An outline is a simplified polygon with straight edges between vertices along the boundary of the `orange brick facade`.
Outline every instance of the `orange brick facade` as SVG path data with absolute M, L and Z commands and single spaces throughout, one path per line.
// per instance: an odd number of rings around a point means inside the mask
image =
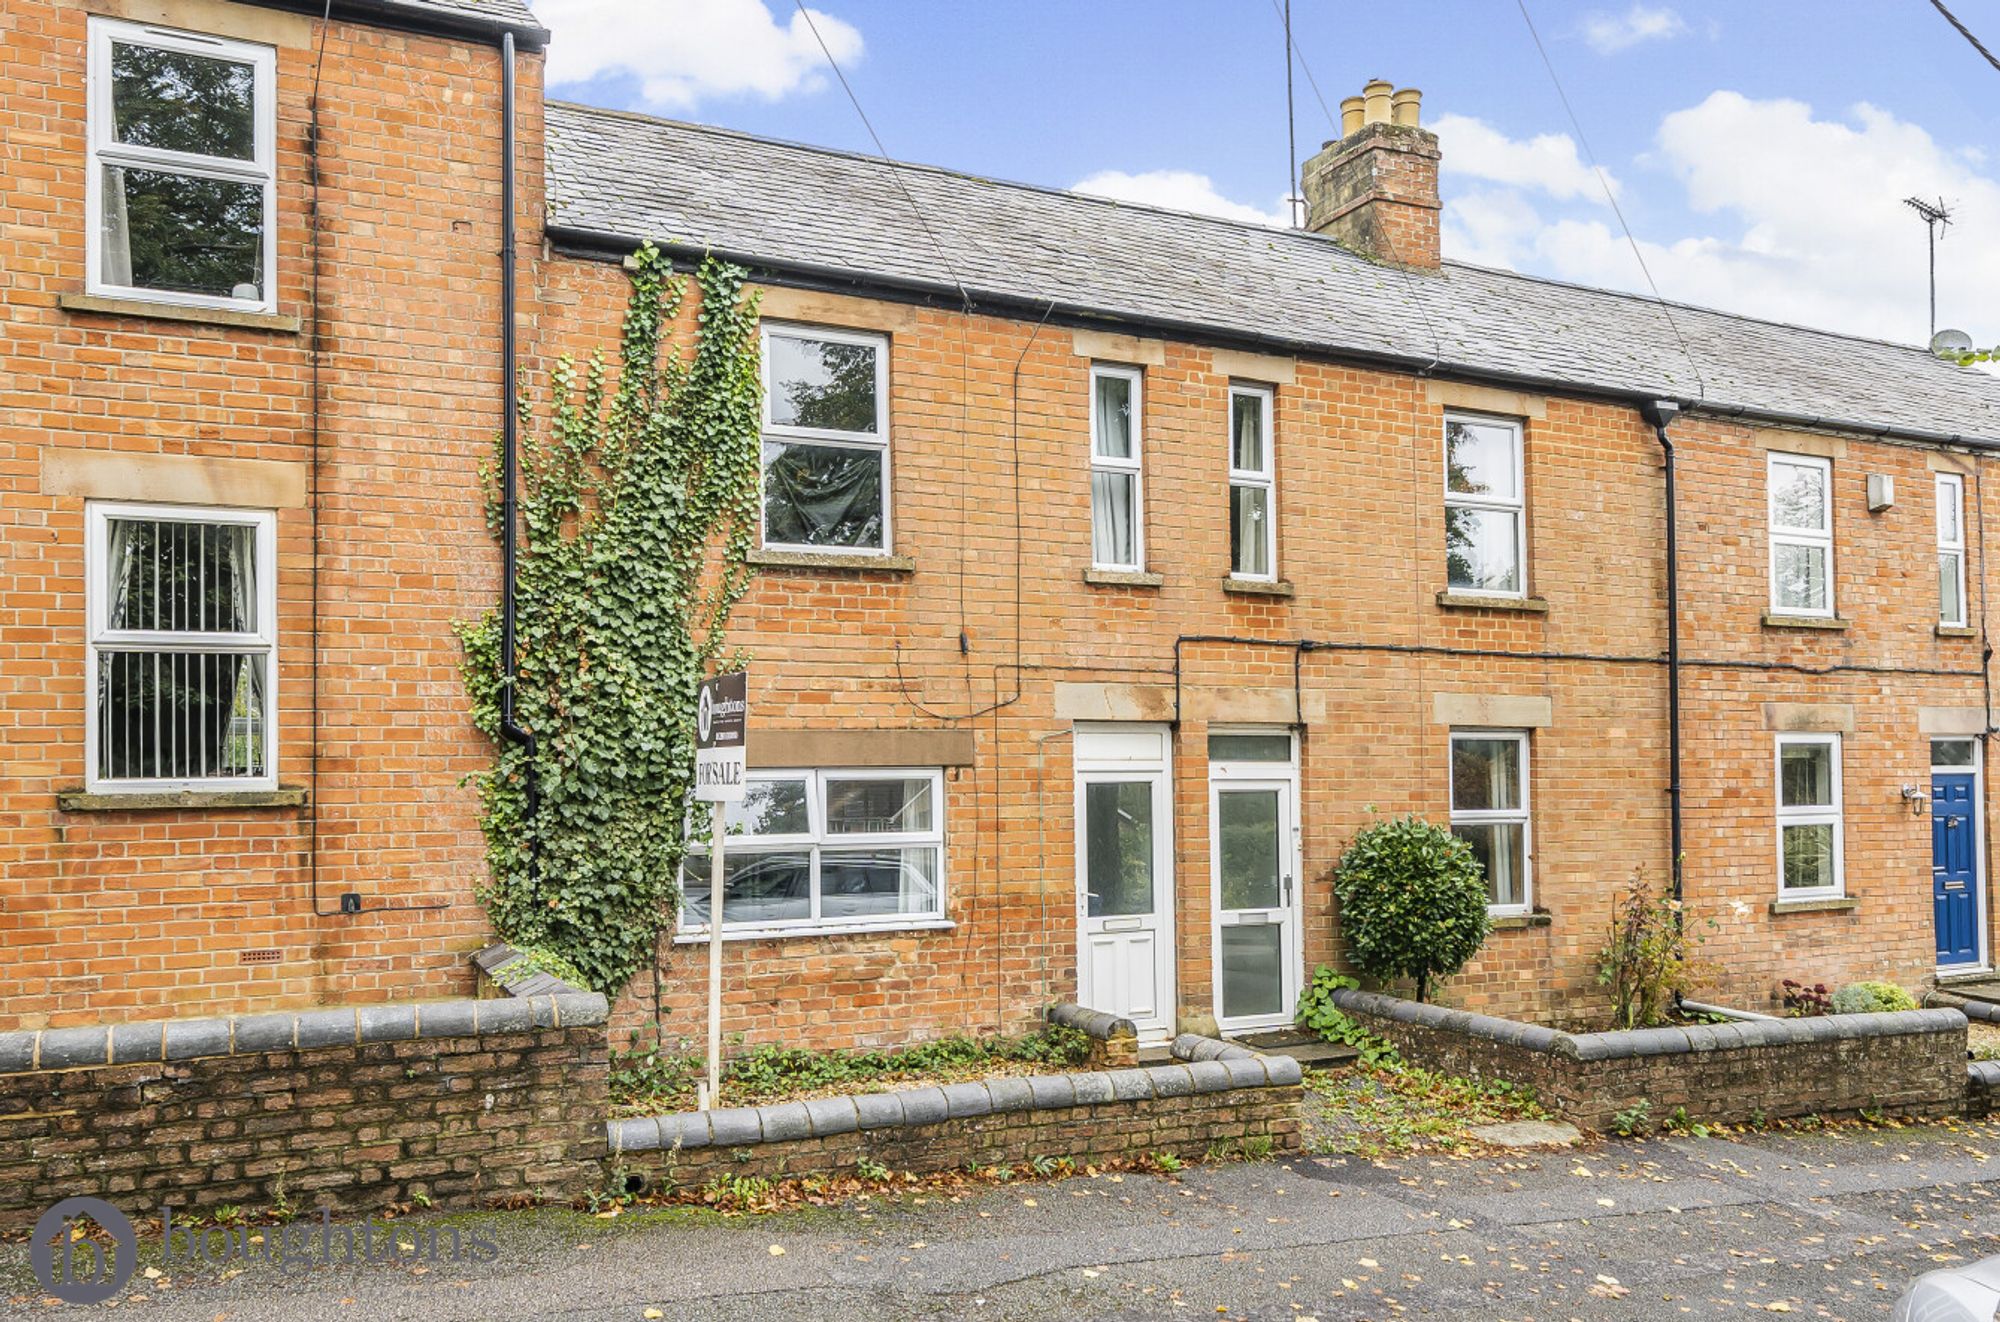
M 838 730 L 970 732 L 973 757 L 946 770 L 946 929 L 731 942 L 726 1026 L 750 1039 L 835 1045 L 1025 1027 L 1078 990 L 1074 729 L 1103 716 L 1172 728 L 1174 1019 L 1196 1023 L 1215 1012 L 1207 737 L 1211 726 L 1298 729 L 1302 973 L 1339 955 L 1328 870 L 1369 813 L 1447 816 L 1450 714 L 1484 702 L 1548 713 L 1530 729 L 1535 921 L 1501 929 L 1447 996 L 1492 1011 L 1570 1020 L 1599 1012 L 1594 965 L 1616 891 L 1636 867 L 1669 872 L 1664 483 L 1653 430 L 1630 405 L 1457 386 L 1329 360 L 1277 359 L 902 302 L 770 288 L 770 316 L 888 336 L 894 547 L 913 570 L 767 566 L 737 612 L 735 638 L 752 654 L 752 749 Z M 452 624 L 491 608 L 499 581 L 477 470 L 500 418 L 499 56 L 490 45 L 334 23 L 326 33 L 321 96 L 321 359 L 316 397 L 307 335 L 65 310 L 83 284 L 83 4 L 1 0 L 0 303 L 7 323 L 0 408 L 0 714 L 9 759 L 0 780 L 0 1028 L 462 992 L 487 928 L 472 894 L 484 870 L 469 773 L 488 755 L 468 723 Z M 1931 470 L 1965 471 L 1967 512 L 1978 510 L 1983 459 L 1876 439 L 1773 432 L 1695 414 L 1673 424 L 1679 448 L 1687 895 L 1721 924 L 1706 950 L 1726 972 L 1714 996 L 1761 1008 L 1782 978 L 1888 977 L 1918 987 L 1932 971 L 1929 820 L 1901 792 L 1928 782 L 1927 709 L 1986 710 L 1980 637 L 1937 635 Z M 280 507 L 280 783 L 313 790 L 313 806 L 65 812 L 55 795 L 83 781 L 83 495 L 49 491 L 50 453 L 76 450 L 297 466 L 318 498 L 316 581 L 310 504 Z M 1453 406 L 1512 416 L 1524 423 L 1529 590 L 1545 612 L 1445 606 L 1443 416 Z M 1772 725 L 1803 706 L 1852 710 L 1843 756 L 1848 909 L 1777 914 Z M 626 284 L 617 266 L 543 250 L 537 56 L 523 54 L 519 229 L 524 363 L 613 345 Z M 1839 631 L 1766 627 L 1765 455 L 1769 449 L 1832 455 Z M 1094 360 L 1142 368 L 1148 585 L 1090 583 L 1089 371 Z M 1274 388 L 1280 595 L 1228 591 L 1227 390 L 1234 379 Z M 305 129 L 317 23 L 279 49 L 280 311 L 312 317 Z M 672 946 L 659 984 L 631 988 L 622 1024 L 665 1010 L 668 1032 L 699 1035 L 703 970 L 699 947 Z M 1898 504 L 1867 513 L 1866 475 L 1894 475 Z M 202 12 L 276 23 L 270 12 L 214 3 Z

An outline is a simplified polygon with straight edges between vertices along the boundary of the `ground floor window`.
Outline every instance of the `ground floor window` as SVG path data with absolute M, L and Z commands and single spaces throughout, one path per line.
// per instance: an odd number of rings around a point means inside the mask
M 1843 887 L 1840 735 L 1832 734 L 1792 734 L 1778 736 L 1776 749 L 1777 819 L 1780 895 L 1787 898 L 1842 894 Z
M 86 558 L 89 680 L 92 696 L 87 716 L 88 784 L 94 792 L 274 788 L 275 590 L 275 520 L 269 512 L 94 503 L 88 506 Z
M 838 928 L 890 926 L 943 917 L 944 803 L 941 770 L 757 770 L 748 774 L 744 801 L 725 806 L 724 928 Z M 705 928 L 709 921 L 711 866 L 707 835 L 699 833 L 690 843 L 683 867 L 682 928 Z
M 1489 908 L 1497 913 L 1525 913 L 1531 905 L 1531 839 L 1527 734 L 1516 731 L 1470 731 L 1451 734 L 1451 823 L 1453 831 L 1468 842 L 1484 868 L 1488 884 Z

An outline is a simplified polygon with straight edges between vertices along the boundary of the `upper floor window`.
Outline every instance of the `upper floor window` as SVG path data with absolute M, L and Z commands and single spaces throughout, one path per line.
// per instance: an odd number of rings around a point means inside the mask
M 1843 887 L 1843 828 L 1840 736 L 1836 734 L 1794 734 L 1778 736 L 1776 753 L 1778 789 L 1777 808 L 1780 898 L 1840 894 Z
M 1519 424 L 1497 419 L 1449 416 L 1445 425 L 1445 515 L 1449 588 L 1454 591 L 1501 596 L 1525 596 L 1523 435 Z
M 1489 908 L 1500 913 L 1526 913 L 1530 906 L 1531 831 L 1528 780 L 1528 735 L 1518 731 L 1453 732 L 1450 741 L 1451 765 L 1451 824 L 1453 832 L 1466 840 L 1485 870 L 1489 894 Z
M 90 292 L 176 303 L 264 312 L 274 309 L 275 221 L 275 57 L 273 48 L 94 17 L 89 25 L 87 224 L 87 281 Z
M 1771 596 L 1770 606 L 1772 613 L 1824 617 L 1833 616 L 1833 535 L 1830 461 L 1818 457 L 1774 454 L 1769 457 L 1768 478 Z
M 766 547 L 884 553 L 890 548 L 890 482 L 887 361 L 888 341 L 879 335 L 766 325 L 763 330 L 765 401 L 763 453 L 763 541 Z
M 943 919 L 944 792 L 941 770 L 758 770 L 748 774 L 745 799 L 725 806 L 724 929 L 889 927 Z M 708 925 L 712 882 L 708 835 L 691 836 L 683 868 L 682 930 Z
M 273 741 L 276 616 L 274 518 L 269 513 L 95 503 L 88 505 L 87 581 L 88 661 L 92 700 L 87 710 L 88 788 L 94 792 L 170 789 L 270 789 L 276 787 Z
M 1268 580 L 1275 578 L 1275 470 L 1272 436 L 1273 395 L 1270 390 L 1257 387 L 1232 387 L 1229 393 L 1231 435 L 1229 451 L 1231 571 L 1235 577 Z
M 1144 569 L 1141 374 L 1137 369 L 1095 365 L 1091 372 L 1091 460 L 1092 560 L 1094 568 L 1137 572 Z
M 1939 624 L 1948 627 L 1963 627 L 1967 622 L 1963 478 L 1952 474 L 1939 474 L 1936 478 L 1936 510 L 1939 581 Z

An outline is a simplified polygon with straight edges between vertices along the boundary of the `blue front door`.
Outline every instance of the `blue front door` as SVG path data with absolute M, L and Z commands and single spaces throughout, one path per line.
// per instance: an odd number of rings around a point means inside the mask
M 1968 773 L 1932 773 L 1933 894 L 1938 966 L 1978 963 L 1979 951 L 1974 776 Z

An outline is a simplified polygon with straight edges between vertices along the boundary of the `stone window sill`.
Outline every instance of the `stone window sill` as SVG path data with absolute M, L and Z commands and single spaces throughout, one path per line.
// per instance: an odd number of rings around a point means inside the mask
M 1846 618 L 1802 616 L 1766 612 L 1762 617 L 1762 623 L 1765 628 L 1820 630 L 1847 630 L 1851 622 Z
M 1537 597 L 1506 597 L 1464 593 L 1445 590 L 1436 594 L 1437 605 L 1448 610 L 1487 610 L 1539 614 L 1546 614 L 1549 608 L 1547 600 Z
M 1978 630 L 1972 627 L 1937 625 L 1934 630 L 1936 636 L 1940 638 L 1974 638 L 1978 636 Z
M 760 549 L 747 553 L 746 560 L 752 566 L 769 569 L 830 570 L 868 572 L 895 575 L 914 574 L 915 564 L 911 557 L 877 554 Z
M 287 334 L 299 334 L 302 324 L 299 316 L 279 313 L 260 313 L 157 302 L 148 300 L 72 293 L 58 295 L 58 306 L 67 312 L 176 321 Z
M 1859 900 L 1853 897 L 1838 896 L 1832 897 L 1771 901 L 1768 911 L 1774 915 L 1815 912 L 1851 912 L 1859 909 Z
M 1223 577 L 1222 588 L 1227 594 L 1287 598 L 1294 596 L 1294 586 L 1287 580 L 1258 580 L 1232 576 Z
M 1164 583 L 1163 575 L 1151 572 L 1111 570 L 1091 568 L 1083 571 L 1083 582 L 1095 586 L 1112 586 L 1160 589 Z
M 102 812 L 213 809 L 293 808 L 306 806 L 310 798 L 304 787 L 281 787 L 275 790 L 221 791 L 182 790 L 96 793 L 80 790 L 61 790 L 56 794 L 57 808 L 67 812 Z
M 1534 928 L 1547 928 L 1552 926 L 1552 915 L 1544 910 L 1527 913 L 1498 914 L 1491 916 L 1491 926 L 1494 931 L 1519 930 Z
M 957 925 L 954 920 L 914 918 L 906 921 L 890 923 L 825 923 L 815 926 L 767 927 L 724 927 L 723 942 L 792 940 L 842 936 L 890 936 L 913 932 L 946 932 L 955 930 Z M 678 929 L 672 940 L 677 945 L 707 944 L 709 934 L 706 925 Z

